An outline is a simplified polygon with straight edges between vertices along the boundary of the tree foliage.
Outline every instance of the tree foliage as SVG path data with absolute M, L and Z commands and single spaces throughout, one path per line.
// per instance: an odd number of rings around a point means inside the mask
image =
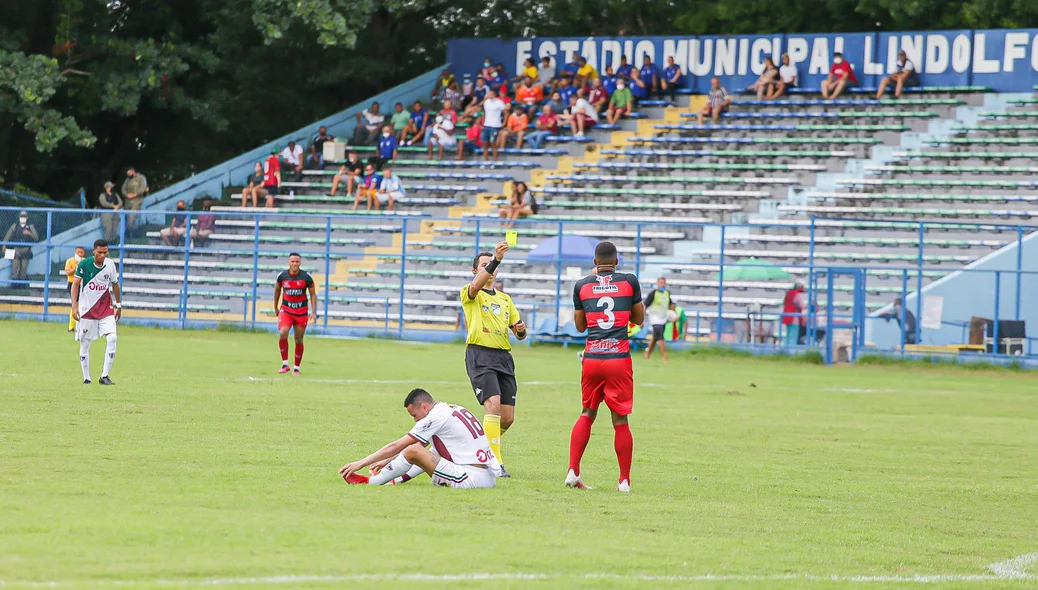
M 64 199 L 83 185 L 92 197 L 103 181 L 115 177 L 129 164 L 145 170 L 153 184 L 163 184 L 188 175 L 443 63 L 447 39 L 455 37 L 503 37 L 564 35 L 725 34 L 1018 27 L 1038 27 L 1038 2 L 1031 0 L 627 0 L 164 0 L 36 0 L 6 3 L 0 25 L 0 179 L 11 185 L 18 183 Z

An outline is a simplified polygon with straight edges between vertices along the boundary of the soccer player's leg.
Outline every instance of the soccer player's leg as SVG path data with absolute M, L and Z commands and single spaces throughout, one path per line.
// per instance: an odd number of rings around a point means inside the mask
M 90 346 L 93 340 L 97 339 L 98 324 L 98 320 L 85 319 L 81 319 L 78 324 L 76 335 L 76 340 L 79 342 L 80 348 L 79 354 L 84 383 L 87 384 L 91 383 L 90 364 Z
M 499 462 L 503 462 L 500 453 L 501 425 L 501 393 L 498 375 L 485 353 L 477 349 L 468 346 L 465 357 L 466 370 L 477 401 L 484 407 L 484 416 L 483 427 L 491 447 Z
M 279 348 L 283 364 L 279 372 L 281 374 L 290 372 L 288 357 L 288 338 L 289 332 L 294 323 L 293 319 L 288 313 L 280 312 L 278 316 L 279 344 Z
M 569 470 L 565 482 L 568 487 L 587 488 L 581 477 L 580 464 L 590 438 L 593 424 L 597 416 L 598 408 L 604 397 L 604 382 L 602 381 L 600 368 L 603 361 L 586 358 L 582 362 L 581 388 L 582 392 L 582 411 L 571 432 L 569 460 Z
M 99 334 L 106 339 L 106 349 L 102 373 L 98 383 L 104 385 L 114 385 L 114 383 L 109 377 L 112 366 L 116 355 L 117 343 L 116 321 L 113 315 L 99 320 Z
M 425 457 L 419 457 L 415 454 L 409 454 L 408 450 L 412 447 L 408 447 L 378 471 L 373 470 L 373 474 L 365 482 L 371 485 L 383 485 L 391 483 L 399 479 L 401 483 L 408 481 L 426 471 L 426 467 L 431 465 L 434 470 L 438 458 L 429 459 Z M 346 480 L 350 483 L 364 483 L 363 476 L 359 476 L 353 481 Z M 430 454 L 421 443 L 416 442 L 414 446 Z M 408 457 L 418 457 L 414 462 Z
M 605 402 L 611 411 L 614 430 L 614 449 L 616 453 L 620 471 L 618 483 L 618 491 L 625 492 L 630 492 L 630 475 L 633 458 L 633 440 L 628 421 L 628 417 L 633 409 L 633 395 L 634 391 L 633 370 L 631 358 L 606 361 L 609 365 L 607 378 L 604 386 Z
M 308 317 L 304 316 L 300 318 L 294 318 L 294 357 L 293 374 L 297 375 L 300 374 L 300 367 L 304 352 L 304 338 L 307 327 Z

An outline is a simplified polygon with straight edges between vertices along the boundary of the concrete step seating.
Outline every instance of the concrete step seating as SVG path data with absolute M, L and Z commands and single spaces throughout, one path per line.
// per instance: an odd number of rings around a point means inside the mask
M 971 203 L 976 202 L 1001 202 L 1005 203 L 1016 202 L 1038 202 L 1038 195 L 1010 195 L 944 194 L 938 193 L 928 194 L 853 192 L 809 192 L 805 194 L 808 199 L 817 200 L 852 200 L 875 201 L 926 201 Z
M 628 198 L 640 196 L 645 197 L 717 197 L 740 198 L 767 198 L 772 194 L 765 191 L 704 190 L 684 190 L 648 189 L 634 188 L 624 189 L 597 187 L 552 187 L 530 187 L 530 190 L 536 194 L 593 195 L 604 195 Z
M 627 139 L 631 143 L 639 144 L 646 143 L 676 144 L 695 143 L 737 144 L 755 144 L 762 145 L 766 144 L 799 145 L 844 145 L 851 144 L 870 145 L 883 143 L 881 139 L 869 137 L 856 138 L 840 137 L 821 138 L 817 137 L 794 138 L 756 137 L 634 137 Z
M 834 180 L 836 184 L 842 186 L 874 186 L 883 187 L 908 186 L 930 188 L 959 187 L 1006 188 L 1031 188 L 1038 187 L 1038 181 L 1003 179 L 964 179 L 960 180 L 918 179 L 887 178 L 881 179 L 864 179 L 842 178 Z
M 544 210 L 555 208 L 571 208 L 588 209 L 587 203 L 574 201 L 567 201 L 561 206 L 555 201 L 546 201 L 541 204 L 542 209 L 533 219 L 539 222 L 557 222 L 561 221 L 570 222 L 592 223 L 613 222 L 620 221 L 631 224 L 642 223 L 667 223 L 680 224 L 709 223 L 711 219 L 704 217 L 682 216 L 646 215 L 634 215 L 628 214 L 621 217 L 611 216 L 565 215 L 546 214 Z M 481 213 L 469 212 L 462 215 L 463 219 L 481 219 L 489 221 L 499 221 L 499 215 L 494 213 Z M 722 211 L 734 211 L 741 210 L 740 205 L 724 205 Z M 492 206 L 503 206 L 508 203 L 503 200 L 491 201 Z M 671 210 L 657 207 L 647 209 L 650 211 L 657 210 L 665 213 Z M 520 231 L 527 226 L 522 225 Z
M 897 158 L 908 159 L 967 159 L 990 160 L 1033 159 L 1038 158 L 1038 151 L 946 151 L 942 152 L 936 151 L 896 151 L 892 155 Z
M 654 126 L 655 131 L 671 132 L 675 131 L 686 132 L 725 131 L 735 131 L 766 132 L 772 131 L 813 133 L 826 132 L 848 133 L 859 132 L 879 132 L 883 131 L 900 132 L 910 130 L 906 125 L 833 125 L 791 124 L 787 125 L 773 124 L 706 124 L 702 125 L 670 124 L 660 124 Z
M 943 218 L 947 217 L 956 218 L 977 219 L 986 217 L 1001 218 L 1018 218 L 1029 219 L 1033 217 L 1038 217 L 1038 210 L 1023 211 L 1009 210 L 909 208 L 853 207 L 779 205 L 778 210 L 786 212 L 792 212 L 804 214 L 829 215 L 842 215 L 840 214 L 899 217 L 906 216 L 921 218 L 932 217 Z
M 874 238 L 857 236 L 851 237 L 821 236 L 815 235 L 814 240 L 816 247 L 827 245 L 917 248 L 920 242 L 918 238 Z M 924 246 L 933 246 L 941 248 L 999 248 L 1005 246 L 1008 242 L 1004 240 L 982 240 L 925 238 L 922 242 Z M 736 236 L 726 237 L 726 242 L 741 243 L 757 243 L 802 244 L 808 247 L 812 240 L 810 236 L 795 236 L 752 234 L 748 236 Z
M 918 262 L 919 258 L 918 254 L 905 254 L 881 252 L 840 252 L 820 251 L 816 249 L 814 255 L 815 261 L 833 261 L 863 264 L 875 262 L 886 263 L 907 263 L 914 264 Z M 750 258 L 787 260 L 792 261 L 802 261 L 805 265 L 810 254 L 807 248 L 792 250 L 774 250 L 725 248 L 723 255 L 731 262 Z M 967 264 L 975 260 L 977 256 L 953 255 L 940 255 L 926 254 L 922 257 L 925 265 L 954 264 Z M 718 249 L 708 249 L 697 253 L 702 256 L 720 257 L 722 252 Z
M 563 235 L 583 236 L 607 239 L 635 239 L 639 237 L 638 230 L 618 230 L 613 226 L 602 226 L 576 229 L 564 229 Z M 683 239 L 687 236 L 684 231 L 668 231 L 660 229 L 656 226 L 645 226 L 639 234 L 642 239 L 676 240 Z M 524 226 L 521 230 L 522 235 L 527 236 L 553 237 L 558 235 L 558 228 L 536 228 Z M 475 227 L 440 227 L 435 229 L 436 233 L 443 235 L 473 235 L 477 232 Z M 488 242 L 488 246 L 493 244 Z
M 164 311 L 177 311 L 181 308 L 179 303 L 166 303 L 146 301 L 137 301 L 130 299 L 123 299 L 124 309 L 133 310 Z M 71 300 L 64 287 L 52 287 L 49 295 L 46 300 L 49 305 L 70 308 Z M 19 296 L 4 295 L 0 297 L 0 303 L 43 305 L 45 300 L 42 295 L 38 296 L 18 295 Z M 187 304 L 187 312 L 194 312 L 225 313 L 231 311 L 227 306 Z
M 394 169 L 394 175 L 404 179 L 445 180 L 509 180 L 514 177 L 510 174 L 483 172 L 440 172 L 396 170 L 396 162 L 388 162 L 385 167 Z M 310 177 L 331 177 L 337 174 L 337 170 L 304 170 L 303 174 Z M 292 182 L 283 182 L 284 186 L 292 186 Z
M 749 177 L 727 176 L 720 177 L 712 176 L 650 176 L 628 175 L 607 175 L 585 174 L 546 174 L 546 179 L 554 181 L 600 183 L 651 184 L 667 183 L 696 184 L 714 185 L 719 184 L 778 185 L 792 185 L 799 184 L 798 179 L 789 177 Z
M 260 233 L 259 238 L 260 244 L 305 244 L 324 245 L 326 241 L 325 237 L 274 236 Z M 256 239 L 251 233 L 235 234 L 214 233 L 209 236 L 209 242 L 226 242 L 253 243 Z M 374 240 L 359 238 L 340 238 L 332 237 L 331 244 L 338 246 L 345 246 L 366 247 L 375 245 Z M 158 231 L 151 231 L 146 234 L 148 238 L 157 240 L 161 237 Z
M 953 145 L 1033 145 L 1038 144 L 1038 137 L 1013 138 L 1011 137 L 959 137 L 957 138 L 932 138 L 926 139 L 922 142 L 931 145 L 940 145 L 944 144 Z
M 814 164 L 759 164 L 737 163 L 657 163 L 635 162 L 612 161 L 610 162 L 576 162 L 573 166 L 577 169 L 629 170 L 638 172 L 684 170 L 705 170 L 739 172 L 823 172 L 827 170 L 827 166 Z
M 477 185 L 413 184 L 404 182 L 403 184 L 406 191 L 413 192 L 419 191 L 437 193 L 478 193 L 487 191 L 485 187 Z M 305 189 L 331 189 L 332 182 L 283 182 L 282 187 Z M 306 194 L 302 195 L 297 193 L 296 195 L 280 195 L 276 198 L 280 201 L 304 201 L 313 200 L 312 197 L 323 197 L 327 195 L 316 195 Z M 340 185 L 340 190 L 345 190 L 343 185 Z M 352 196 L 350 202 L 352 203 Z
M 736 100 L 731 103 L 732 108 L 761 107 L 791 107 L 795 108 L 810 107 L 825 107 L 834 108 L 857 107 L 875 107 L 879 106 L 892 107 L 921 106 L 961 106 L 966 104 L 965 100 L 957 98 L 917 98 L 913 99 L 886 99 L 882 100 L 868 99 L 838 99 L 834 100 L 820 99 L 794 99 L 766 101 L 762 100 Z
M 921 166 L 899 165 L 865 165 L 866 172 L 881 173 L 885 172 L 896 173 L 933 174 L 955 174 L 959 175 L 974 174 L 1038 174 L 1038 166 L 1033 167 L 1019 166 Z
M 505 148 L 498 151 L 500 155 L 543 156 L 556 156 L 568 154 L 565 149 L 555 148 L 543 148 L 539 149 L 527 148 Z M 412 146 L 403 146 L 397 149 L 399 153 L 427 153 L 427 148 L 423 145 L 414 145 Z M 377 151 L 377 146 L 361 146 L 349 145 L 346 150 L 352 150 L 357 152 L 359 157 L 362 154 L 373 153 Z M 341 165 L 345 163 L 344 159 L 337 161 L 328 161 L 325 165 Z M 479 149 L 476 153 L 482 154 L 483 150 Z
M 692 150 L 652 149 L 638 148 L 639 149 L 604 149 L 599 153 L 610 158 L 617 157 L 659 159 L 684 158 L 730 158 L 736 160 L 774 159 L 796 159 L 800 161 L 811 158 L 852 158 L 857 156 L 856 152 L 843 150 Z
M 925 111 L 884 110 L 886 111 L 870 111 L 840 112 L 822 111 L 800 112 L 733 112 L 725 114 L 724 118 L 729 120 L 754 119 L 888 119 L 903 119 L 912 118 L 917 119 L 938 117 L 937 113 Z M 698 113 L 685 112 L 679 115 L 683 118 L 698 118 Z

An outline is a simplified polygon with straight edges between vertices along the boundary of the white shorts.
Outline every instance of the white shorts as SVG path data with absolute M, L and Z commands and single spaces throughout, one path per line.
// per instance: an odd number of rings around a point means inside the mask
M 387 203 L 390 197 L 395 201 L 399 201 L 403 197 L 403 193 L 399 191 L 387 192 L 381 192 L 381 191 L 377 193 L 378 202 L 383 203 Z
M 105 336 L 116 333 L 116 327 L 117 323 L 114 316 L 109 316 L 99 319 L 80 319 L 77 326 L 76 333 L 76 341 L 92 341 Z
M 455 488 L 491 488 L 496 486 L 496 478 L 490 470 L 476 467 L 457 465 L 441 457 L 431 477 L 434 485 Z

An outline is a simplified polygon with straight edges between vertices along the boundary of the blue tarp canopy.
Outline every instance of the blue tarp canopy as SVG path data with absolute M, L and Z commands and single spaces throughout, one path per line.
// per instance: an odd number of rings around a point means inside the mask
M 546 239 L 535 246 L 527 255 L 527 263 L 554 263 L 573 264 L 584 266 L 590 266 L 593 262 L 595 249 L 600 241 L 586 236 L 563 235 L 561 239 L 561 259 L 560 250 L 559 236 Z

